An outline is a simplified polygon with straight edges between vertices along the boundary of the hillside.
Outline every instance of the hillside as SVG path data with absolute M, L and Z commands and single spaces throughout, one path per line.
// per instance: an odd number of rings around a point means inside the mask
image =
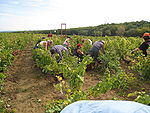
M 66 33 L 64 29 L 63 31 L 63 34 L 72 35 L 76 34 L 76 35 L 93 36 L 124 36 L 128 37 L 132 36 L 137 37 L 141 37 L 144 32 L 150 32 L 150 22 L 142 20 L 142 21 L 129 22 L 119 23 L 104 24 L 100 25 L 87 27 L 71 28 L 66 30 Z M 54 30 L 42 30 L 26 31 L 21 31 L 19 32 L 32 33 L 37 33 L 48 34 L 50 32 L 54 33 L 52 34 L 57 34 L 57 35 L 61 34 L 61 29 L 56 29 Z

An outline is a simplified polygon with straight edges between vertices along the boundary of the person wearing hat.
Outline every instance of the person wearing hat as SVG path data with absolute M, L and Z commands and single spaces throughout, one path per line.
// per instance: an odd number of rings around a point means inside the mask
M 145 56 L 146 58 L 147 54 L 147 51 L 150 45 L 150 33 L 144 33 L 142 37 L 145 41 L 137 48 L 135 48 L 135 49 L 131 51 L 131 55 L 132 54 L 136 51 L 137 51 L 141 50 Z
M 83 59 L 83 55 L 85 54 L 81 51 L 82 44 L 78 43 L 76 48 L 74 49 L 73 54 L 73 55 L 78 57 L 80 59 L 79 61 L 80 63 Z
M 149 39 L 150 39 L 150 33 L 144 33 L 142 37 L 145 41 Z
M 45 41 L 42 41 L 37 45 L 45 48 L 45 50 L 48 50 L 48 47 L 52 45 L 53 43 L 53 41 L 49 40 Z
M 105 41 L 101 40 L 99 41 L 94 42 L 92 48 L 90 50 L 90 54 L 92 58 L 97 59 L 98 55 L 99 57 L 99 52 L 101 49 L 104 54 L 104 45 Z
M 59 58 L 56 60 L 58 64 L 60 61 L 61 61 L 63 56 L 62 55 L 63 50 L 64 51 L 68 52 L 68 49 L 65 47 L 61 45 L 57 45 L 53 46 L 50 50 L 50 51 L 52 58 L 55 53 L 59 54 Z

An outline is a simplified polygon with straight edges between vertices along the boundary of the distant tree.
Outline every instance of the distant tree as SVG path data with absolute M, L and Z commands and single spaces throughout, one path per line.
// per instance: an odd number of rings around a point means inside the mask
M 110 26 L 111 36 L 116 36 L 116 33 L 117 29 L 116 25 L 112 25 Z
M 79 30 L 78 35 L 83 35 L 87 36 L 88 34 L 88 30 Z
M 133 37 L 137 36 L 137 32 L 138 33 L 136 29 L 131 29 L 125 32 L 125 36 L 130 37 L 128 36 L 133 36 Z
M 119 25 L 117 29 L 116 34 L 119 36 L 124 36 L 125 30 L 125 26 L 123 25 Z
M 110 36 L 111 35 L 111 31 L 109 29 L 105 31 L 105 35 Z

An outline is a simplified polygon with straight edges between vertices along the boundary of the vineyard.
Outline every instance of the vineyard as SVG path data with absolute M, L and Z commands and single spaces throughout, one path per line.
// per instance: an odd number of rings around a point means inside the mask
M 105 45 L 104 47 L 105 53 L 99 53 L 98 61 L 94 61 L 92 57 L 88 54 L 91 47 L 92 47 L 88 41 L 84 42 L 83 47 L 81 48 L 84 53 L 84 59 L 80 63 L 78 58 L 69 54 L 63 53 L 63 58 L 58 64 L 55 60 L 59 57 L 56 53 L 54 57 L 51 57 L 49 49 L 53 46 L 50 46 L 47 52 L 44 48 L 33 49 L 37 40 L 44 36 L 48 38 L 42 40 L 53 40 L 53 45 L 62 45 L 65 39 L 64 37 L 59 36 L 55 35 L 49 39 L 45 34 L 16 33 L 15 33 L 0 33 L 0 84 L 1 82 L 0 91 L 1 96 L 0 105 L 0 112 L 4 113 L 35 112 L 42 113 L 40 112 L 51 113 L 59 113 L 66 106 L 76 101 L 81 100 L 127 100 L 136 101 L 140 103 L 146 104 L 150 104 L 150 48 L 148 51 L 148 56 L 144 57 L 141 51 L 138 51 L 131 55 L 131 51 L 139 46 L 143 41 L 141 38 L 135 37 L 128 37 L 108 36 L 102 37 L 80 36 L 76 35 L 72 36 L 72 40 L 70 42 L 71 46 L 69 49 L 69 53 L 72 53 L 77 43 L 81 43 L 81 39 L 91 39 L 93 42 L 101 40 L 105 40 Z

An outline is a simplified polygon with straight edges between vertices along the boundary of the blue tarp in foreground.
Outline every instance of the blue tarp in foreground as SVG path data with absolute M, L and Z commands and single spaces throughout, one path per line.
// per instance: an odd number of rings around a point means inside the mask
M 112 100 L 81 100 L 83 101 L 78 101 L 71 104 L 64 108 L 61 112 L 62 113 L 150 113 L 150 106 L 149 106 L 135 102 L 131 101 Z

